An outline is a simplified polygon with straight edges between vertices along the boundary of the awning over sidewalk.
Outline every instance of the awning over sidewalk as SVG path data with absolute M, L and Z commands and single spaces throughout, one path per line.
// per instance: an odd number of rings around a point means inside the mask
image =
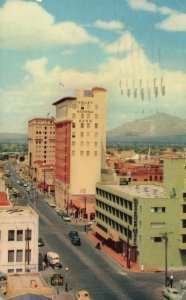
M 102 237 L 105 239 L 108 239 L 109 238 L 109 234 L 104 231 L 96 225 L 93 225 L 92 227 L 93 231 L 97 233 Z

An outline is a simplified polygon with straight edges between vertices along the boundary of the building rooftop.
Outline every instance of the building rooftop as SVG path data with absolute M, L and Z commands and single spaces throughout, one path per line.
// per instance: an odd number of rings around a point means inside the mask
M 52 289 L 48 286 L 42 277 L 39 273 L 29 273 L 27 274 L 21 274 L 9 275 L 8 277 L 7 292 L 7 296 L 10 298 L 19 295 L 27 293 L 46 295 L 48 296 L 53 294 L 53 293 Z
M 68 100 L 76 100 L 76 97 L 67 96 L 69 97 L 65 97 L 53 103 L 52 105 L 57 105 Z
M 132 185 L 110 185 L 108 186 L 120 192 L 123 192 L 130 195 L 143 198 L 168 198 L 164 193 L 164 189 L 162 186 L 154 185 L 135 184 L 130 184 Z
M 21 216 L 25 217 L 29 219 L 30 215 L 31 216 L 37 215 L 35 211 L 29 206 L 16 206 L 12 207 L 0 207 L 0 220 L 4 220 L 5 222 L 5 218 L 10 216 L 14 217 L 18 217 L 19 218 Z

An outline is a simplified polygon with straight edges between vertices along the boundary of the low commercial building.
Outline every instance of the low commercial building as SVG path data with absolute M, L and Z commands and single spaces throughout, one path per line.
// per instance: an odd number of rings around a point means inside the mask
M 31 207 L 15 206 L 13 207 L 0 207 L 0 270 L 5 273 L 10 274 L 30 272 L 38 272 L 38 216 L 34 210 Z
M 165 257 L 167 254 L 167 260 L 168 268 L 186 268 L 186 172 L 186 159 L 169 159 L 164 161 L 164 184 L 153 184 L 149 182 L 141 184 L 128 181 L 122 185 L 110 183 L 97 183 L 96 188 L 96 217 L 97 225 L 93 228 L 98 238 L 117 252 L 123 253 L 129 268 L 131 263 L 135 262 L 144 269 L 165 269 Z

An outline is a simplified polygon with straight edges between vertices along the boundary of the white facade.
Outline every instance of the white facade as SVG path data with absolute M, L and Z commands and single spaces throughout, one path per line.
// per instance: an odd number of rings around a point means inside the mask
M 103 88 L 82 89 L 77 89 L 76 98 L 64 98 L 55 103 L 56 107 L 56 122 L 62 122 L 69 121 L 71 122 L 70 141 L 70 151 L 69 167 L 70 181 L 68 185 L 62 182 L 56 178 L 56 203 L 58 207 L 65 207 L 64 198 L 71 198 L 75 195 L 95 195 L 95 183 L 101 180 L 101 169 L 105 167 L 106 141 L 106 117 L 107 91 Z M 68 194 L 69 192 L 69 196 L 65 196 Z
M 38 216 L 35 212 L 31 207 L 15 206 L 16 207 L 6 208 L 0 207 L 0 271 L 4 272 L 8 274 L 20 273 L 24 273 L 29 270 L 32 272 L 38 272 L 38 236 L 39 220 Z

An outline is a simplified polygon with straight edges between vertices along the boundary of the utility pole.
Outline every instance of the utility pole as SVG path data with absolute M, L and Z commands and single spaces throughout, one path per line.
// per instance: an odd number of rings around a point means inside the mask
M 127 260 L 127 268 L 129 269 L 130 268 L 130 264 L 129 251 L 129 226 L 128 224 L 127 231 L 127 250 L 126 254 Z
M 168 242 L 168 238 L 167 233 L 166 231 L 164 235 L 165 243 L 165 287 L 167 287 L 167 271 L 168 267 L 167 254 Z

